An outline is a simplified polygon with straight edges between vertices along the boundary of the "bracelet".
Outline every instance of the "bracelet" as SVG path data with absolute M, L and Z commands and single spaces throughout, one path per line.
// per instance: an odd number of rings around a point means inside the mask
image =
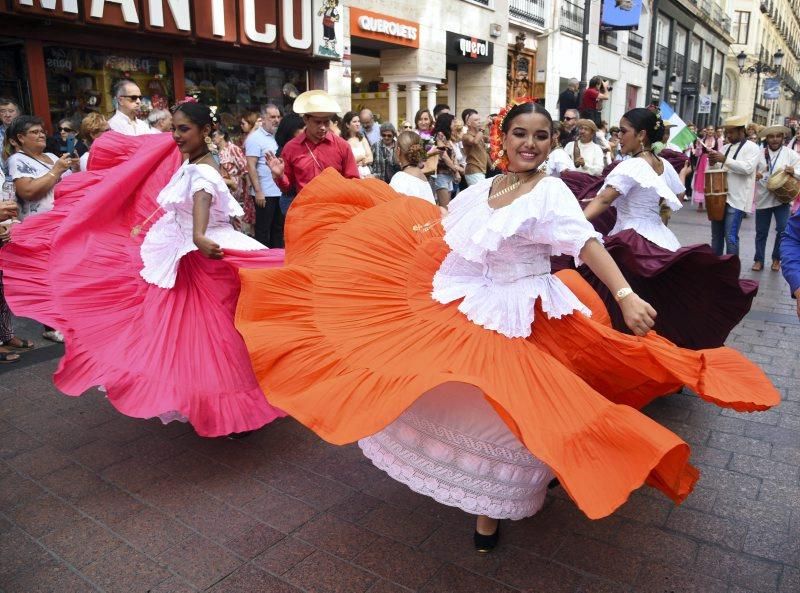
M 49 171 L 46 173 L 54 178 L 54 179 L 58 180 L 61 178 L 57 176 L 51 171 Z
M 635 292 L 629 287 L 625 287 L 620 289 L 615 293 L 614 297 L 617 302 L 621 302 L 623 300 Z

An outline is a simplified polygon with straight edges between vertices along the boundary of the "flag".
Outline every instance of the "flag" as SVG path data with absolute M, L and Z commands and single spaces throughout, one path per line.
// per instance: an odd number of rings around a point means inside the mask
M 684 151 L 688 146 L 692 144 L 697 137 L 687 126 L 685 122 L 677 115 L 667 103 L 662 101 L 660 105 L 661 116 L 664 122 L 668 122 L 673 126 L 670 130 L 670 137 L 669 142 L 677 146 Z

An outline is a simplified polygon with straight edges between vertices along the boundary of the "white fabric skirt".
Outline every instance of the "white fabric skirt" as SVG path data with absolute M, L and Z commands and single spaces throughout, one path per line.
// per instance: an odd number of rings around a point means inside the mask
M 380 469 L 418 493 L 429 496 L 443 504 L 460 508 L 468 513 L 499 519 L 521 519 L 537 513 L 544 503 L 548 484 L 554 476 L 549 467 L 533 456 L 509 429 L 476 387 L 459 383 L 447 383 L 427 392 L 399 417 L 382 431 L 359 441 L 359 445 L 367 457 Z

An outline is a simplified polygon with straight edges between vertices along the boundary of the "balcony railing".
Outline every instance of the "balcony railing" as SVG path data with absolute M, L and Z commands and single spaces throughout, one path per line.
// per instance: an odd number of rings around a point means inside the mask
M 510 0 L 509 5 L 509 11 L 510 15 L 520 19 L 537 25 L 543 27 L 545 22 L 545 9 L 544 0 Z
M 629 33 L 628 48 L 627 55 L 631 58 L 639 60 L 643 60 L 643 54 L 644 38 L 631 30 Z
M 614 51 L 618 51 L 618 42 L 617 31 L 607 31 L 601 30 L 599 34 L 599 45 L 605 47 Z
M 582 5 L 576 4 L 568 0 L 564 0 L 561 5 L 560 18 L 560 27 L 565 32 L 580 36 L 583 36 L 583 29 L 584 9 Z
M 661 68 L 666 68 L 668 61 L 669 49 L 665 46 L 660 44 L 656 44 L 656 64 Z
M 685 56 L 677 53 L 673 53 L 673 70 L 678 77 L 683 77 L 685 73 Z

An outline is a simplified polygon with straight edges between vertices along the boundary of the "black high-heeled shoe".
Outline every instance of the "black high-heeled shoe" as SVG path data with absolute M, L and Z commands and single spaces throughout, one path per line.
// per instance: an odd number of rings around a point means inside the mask
M 500 523 L 498 522 L 497 527 L 494 533 L 490 535 L 483 535 L 476 530 L 474 534 L 474 542 L 476 550 L 480 553 L 489 553 L 496 547 L 499 540 Z

